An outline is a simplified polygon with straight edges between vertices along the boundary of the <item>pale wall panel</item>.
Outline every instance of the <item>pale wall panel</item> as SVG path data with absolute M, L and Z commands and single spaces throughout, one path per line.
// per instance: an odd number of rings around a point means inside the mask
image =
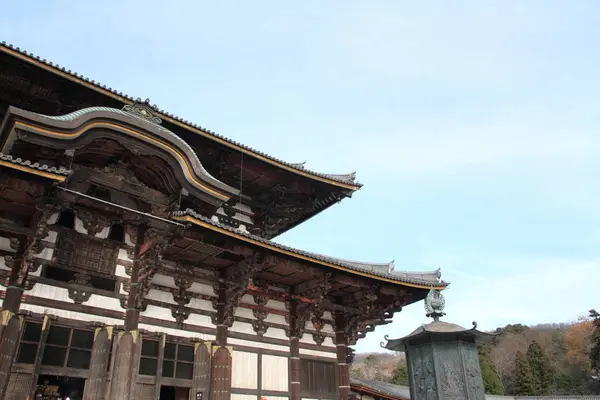
M 251 389 L 258 389 L 258 355 L 255 353 L 243 352 L 234 350 L 232 356 L 232 388 Z
M 46 284 L 36 283 L 31 291 L 26 292 L 26 295 L 38 297 L 51 299 L 64 302 L 73 303 L 73 301 L 68 296 L 68 289 L 64 288 L 53 286 Z
M 84 305 L 88 306 L 92 306 L 121 312 L 126 311 L 121 308 L 120 300 L 116 298 L 94 294 L 92 294 L 90 298 Z
M 233 338 L 228 338 L 227 343 L 234 346 L 237 345 L 255 348 L 260 349 L 264 349 L 289 353 L 289 346 L 283 346 L 264 343 L 250 341 L 241 339 Z
M 249 334 L 255 335 L 255 333 L 251 324 L 243 322 L 235 321 L 230 329 L 230 330 L 234 332 Z
M 231 394 L 230 399 L 233 400 L 257 400 L 257 396 L 253 395 L 247 395 L 235 394 Z
M 188 307 L 201 310 L 211 311 L 215 311 L 212 306 L 212 302 L 203 299 L 193 298 L 189 302 Z
M 214 326 L 210 317 L 210 316 L 200 314 L 190 313 L 189 317 L 188 318 L 185 322 L 191 325 L 201 326 L 206 327 L 214 327 Z
M 153 283 L 171 288 L 176 288 L 176 286 L 172 277 L 160 274 L 156 274 L 153 278 L 152 283 Z
M 214 295 L 214 292 L 212 286 L 196 282 L 193 282 L 189 290 L 190 291 L 196 293 L 212 296 Z
M 300 348 L 299 351 L 301 356 L 302 355 L 307 355 L 326 358 L 330 358 L 334 360 L 337 358 L 336 354 L 332 352 L 328 352 L 318 351 Z
M 262 388 L 266 390 L 289 391 L 288 382 L 288 358 L 284 357 L 268 355 L 262 355 Z
M 277 328 L 269 327 L 267 331 L 264 335 L 265 337 L 279 339 L 288 340 L 288 336 L 287 338 L 285 331 L 283 329 Z
M 145 311 L 140 315 L 149 317 L 169 321 L 173 321 L 174 319 L 172 316 L 170 309 L 152 305 L 148 305 Z

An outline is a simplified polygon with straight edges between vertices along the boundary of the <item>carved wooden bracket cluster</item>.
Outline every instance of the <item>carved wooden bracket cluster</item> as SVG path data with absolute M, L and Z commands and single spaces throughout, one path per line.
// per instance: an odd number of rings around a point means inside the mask
M 268 312 L 266 309 L 266 306 L 269 301 L 269 297 L 261 293 L 255 293 L 253 296 L 254 302 L 256 303 L 257 307 L 253 309 L 253 314 L 256 319 L 252 323 L 253 328 L 258 336 L 263 336 L 269 328 L 265 322 Z M 262 288 L 266 287 L 266 282 L 255 282 L 255 285 Z
M 286 310 L 288 310 L 288 314 L 285 315 L 285 319 L 288 326 L 286 329 L 286 335 L 289 337 L 294 337 L 300 339 L 303 337 L 307 322 L 311 315 L 312 304 L 308 303 L 303 303 L 296 300 L 287 300 L 285 303 Z
M 113 223 L 118 222 L 119 218 L 111 218 L 101 213 L 90 210 L 82 207 L 78 207 L 75 211 L 77 216 L 82 222 L 83 226 L 87 231 L 88 235 L 95 236 L 101 232 L 105 228 L 110 227 Z
M 323 319 L 324 312 L 320 306 L 321 305 L 314 305 L 312 310 L 313 314 L 311 321 L 314 328 L 316 332 L 312 334 L 314 342 L 318 345 L 320 345 L 325 341 L 325 336 L 322 332 L 325 323 Z
M 180 273 L 174 276 L 174 280 L 176 288 L 171 289 L 174 301 L 178 304 L 171 307 L 171 312 L 173 317 L 177 322 L 179 328 L 182 328 L 185 320 L 189 317 L 190 311 L 185 306 L 190 303 L 191 297 L 190 293 L 187 291 L 193 283 L 189 277 Z
M 324 342 L 325 336 L 322 331 L 325 324 L 323 317 L 324 313 L 322 306 L 325 297 L 332 287 L 334 277 L 332 273 L 327 272 L 323 274 L 317 279 L 298 286 L 294 290 L 295 294 L 310 299 L 313 303 L 303 303 L 296 301 L 295 310 L 295 321 L 292 321 L 290 317 L 286 315 L 286 321 L 289 327 L 287 332 L 288 336 L 293 336 L 301 339 L 305 330 L 306 323 L 310 317 L 312 324 L 316 332 L 312 334 L 314 342 L 320 345 Z M 291 311 L 290 302 L 286 302 L 286 308 Z
M 218 297 L 212 300 L 213 306 L 217 313 L 212 318 L 213 324 L 231 327 L 233 324 L 235 312 L 242 298 L 248 292 L 248 286 L 252 279 L 260 272 L 273 266 L 276 261 L 275 258 L 257 252 L 241 262 L 235 265 L 220 271 L 215 271 L 219 277 L 219 283 L 212 286 L 215 293 Z
M 173 235 L 169 233 L 161 233 L 151 229 L 146 229 L 144 236 L 144 243 L 148 243 L 151 247 L 144 252 L 140 257 L 139 262 L 140 262 L 136 287 L 135 302 L 133 306 L 140 311 L 146 311 L 147 303 L 146 297 L 150 289 L 152 280 L 156 272 L 163 264 L 163 255 L 169 245 Z
M 48 204 L 42 208 L 33 222 L 35 224 L 34 231 L 34 235 L 20 240 L 25 240 L 24 247 L 22 254 L 16 254 L 11 261 L 13 268 L 19 265 L 17 274 L 13 276 L 13 280 L 11 284 L 31 289 L 35 282 L 27 282 L 28 273 L 39 269 L 34 263 L 35 255 L 39 253 L 43 250 L 43 240 L 48 236 L 49 230 L 49 219 L 57 210 L 56 206 L 52 204 Z M 17 249 L 21 248 L 21 241 L 18 242 Z M 17 243 L 13 242 L 13 246 Z

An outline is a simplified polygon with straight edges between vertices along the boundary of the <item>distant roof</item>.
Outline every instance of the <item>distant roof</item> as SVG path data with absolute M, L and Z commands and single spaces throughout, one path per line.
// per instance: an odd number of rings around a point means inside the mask
M 429 334 L 432 335 L 448 333 L 459 333 L 473 337 L 480 338 L 493 337 L 494 335 L 477 330 L 477 324 L 473 321 L 473 328 L 467 329 L 459 325 L 443 321 L 435 320 L 428 324 L 423 324 L 408 335 L 397 339 L 388 339 L 387 334 L 384 340 L 388 340 L 387 344 L 381 347 L 391 350 L 401 351 L 408 340 Z
M 284 161 L 227 138 L 191 122 L 160 109 L 155 105 L 150 105 L 148 100 L 148 105 L 163 119 L 206 137 L 271 164 L 298 174 L 356 191 L 363 186 L 355 180 L 356 176 L 354 172 L 346 174 L 331 174 L 315 172 L 304 168 L 304 163 L 292 163 Z M 3 41 L 0 44 L 0 51 L 40 67 L 60 76 L 104 94 L 125 104 L 131 104 L 142 101 L 123 93 L 56 64 Z
M 351 380 L 351 390 L 358 393 L 365 392 L 369 392 L 391 400 L 410 400 L 410 390 L 408 386 L 397 385 L 385 382 L 356 378 L 352 377 Z
M 384 280 L 401 283 L 411 286 L 426 288 L 437 288 L 442 289 L 449 285 L 440 279 L 440 271 L 428 272 L 417 272 L 395 271 L 393 268 L 393 263 L 373 263 L 350 261 L 301 250 L 286 246 L 240 230 L 229 227 L 199 214 L 189 209 L 184 211 L 174 212 L 174 220 L 179 221 L 186 220 L 185 217 L 191 217 L 188 222 L 216 227 L 260 244 L 265 245 L 283 253 L 291 253 L 296 256 L 318 264 L 335 266 L 360 274 Z
M 382 398 L 392 400 L 410 400 L 410 390 L 408 386 L 397 385 L 385 382 L 362 379 L 353 377 L 351 380 L 351 390 L 356 393 L 364 393 L 371 396 L 375 395 Z M 600 400 L 600 396 L 596 395 L 557 395 L 525 397 L 526 396 L 508 396 L 486 395 L 486 400 Z

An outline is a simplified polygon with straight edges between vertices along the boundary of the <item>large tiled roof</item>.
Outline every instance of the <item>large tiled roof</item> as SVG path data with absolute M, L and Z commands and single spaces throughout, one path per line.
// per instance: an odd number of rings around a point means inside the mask
M 332 257 L 297 249 L 274 242 L 238 229 L 235 229 L 208 218 L 192 210 L 188 210 L 175 212 L 173 217 L 180 217 L 189 216 L 205 223 L 251 239 L 258 242 L 272 246 L 278 249 L 311 259 L 311 260 L 324 262 L 372 276 L 379 277 L 397 282 L 435 288 L 444 287 L 449 284 L 440 280 L 439 269 L 433 273 L 409 272 L 392 270 L 393 263 L 373 263 L 350 261 Z
M 171 119 L 182 124 L 188 129 L 192 128 L 201 132 L 206 136 L 226 143 L 240 150 L 252 155 L 269 160 L 274 163 L 285 166 L 299 173 L 322 178 L 331 181 L 351 186 L 354 190 L 359 189 L 362 185 L 355 181 L 355 173 L 345 174 L 331 174 L 315 172 L 304 168 L 304 163 L 290 163 L 264 153 L 225 137 L 210 130 L 158 108 L 154 105 L 151 105 L 152 109 L 162 117 Z M 84 83 L 96 90 L 108 94 L 125 104 L 129 104 L 142 101 L 138 98 L 135 98 L 68 69 L 3 41 L 0 44 L 0 50 L 10 54 L 15 52 L 27 61 L 34 63 L 40 63 L 51 71 L 74 81 Z

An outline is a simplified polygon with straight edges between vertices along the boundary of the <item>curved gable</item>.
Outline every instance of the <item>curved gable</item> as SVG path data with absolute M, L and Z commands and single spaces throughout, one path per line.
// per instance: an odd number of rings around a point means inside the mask
M 218 180 L 207 172 L 191 147 L 171 131 L 159 125 L 160 119 L 152 114 L 151 110 L 140 104 L 123 110 L 105 107 L 91 107 L 58 117 L 42 115 L 12 107 L 10 107 L 2 127 L 2 152 L 9 153 L 16 139 L 57 149 L 77 149 L 98 138 L 111 137 L 128 147 L 134 152 L 158 155 L 177 168 L 182 181 L 182 186 L 194 196 L 202 198 L 214 204 L 220 204 L 239 194 L 238 190 Z

